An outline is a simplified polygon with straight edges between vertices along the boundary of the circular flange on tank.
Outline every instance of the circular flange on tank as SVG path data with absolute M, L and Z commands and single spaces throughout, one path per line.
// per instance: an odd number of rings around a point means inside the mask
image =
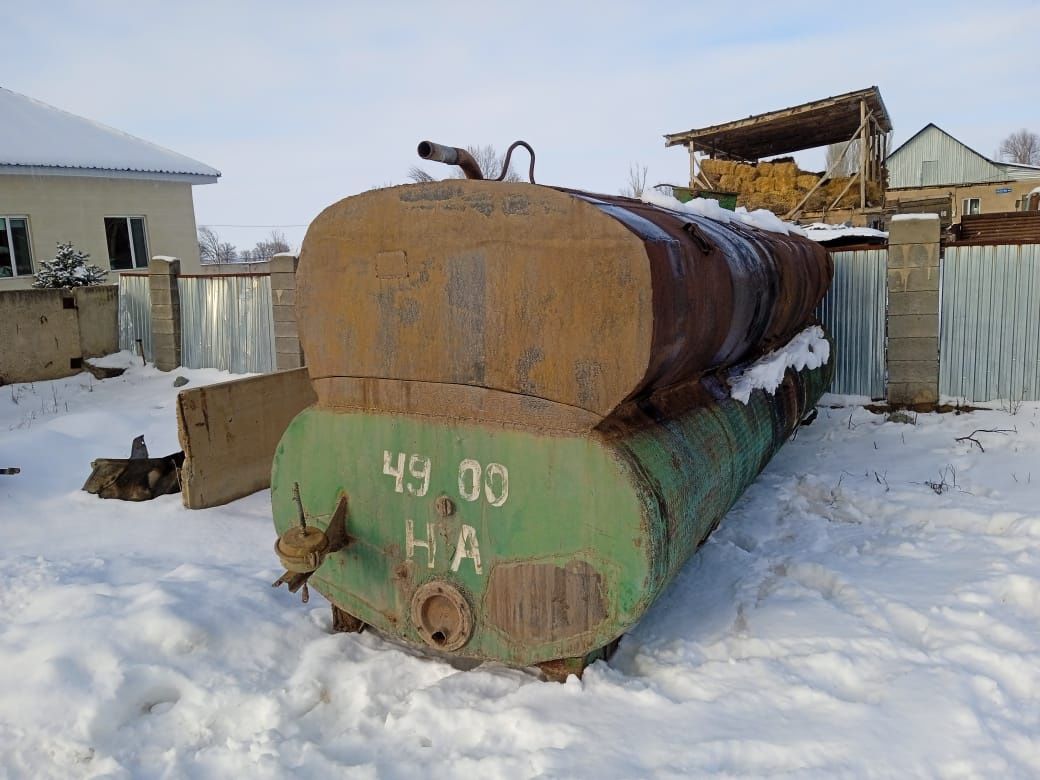
M 411 604 L 412 620 L 420 636 L 426 644 L 438 650 L 449 651 L 458 650 L 469 641 L 473 630 L 473 619 L 471 609 L 466 599 L 458 589 L 444 581 L 431 581 L 420 586 L 414 593 Z

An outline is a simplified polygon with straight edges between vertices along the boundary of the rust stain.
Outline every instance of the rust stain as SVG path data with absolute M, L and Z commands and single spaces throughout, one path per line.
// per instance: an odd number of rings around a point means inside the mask
M 512 641 L 535 643 L 566 640 L 594 629 L 608 616 L 602 588 L 602 575 L 586 561 L 570 561 L 564 567 L 553 563 L 520 562 L 496 565 L 490 575 L 485 600 L 485 610 L 488 621 L 508 635 Z

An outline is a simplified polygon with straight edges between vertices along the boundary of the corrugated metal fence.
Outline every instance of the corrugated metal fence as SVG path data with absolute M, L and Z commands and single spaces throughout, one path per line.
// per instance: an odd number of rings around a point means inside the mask
M 940 355 L 940 395 L 969 401 L 1012 400 L 1040 400 L 1040 245 L 946 246 L 941 269 Z
M 179 277 L 178 284 L 180 297 L 182 365 L 189 368 L 217 368 L 236 373 L 260 373 L 273 371 L 275 366 L 274 334 L 270 275 L 214 275 Z M 122 274 L 119 281 L 119 349 L 137 351 L 136 340 L 142 340 L 146 360 L 153 361 L 149 279 L 148 275 Z
M 151 330 L 149 277 L 142 274 L 121 274 L 119 278 L 118 307 L 119 349 L 137 352 L 136 340 L 141 340 L 146 361 L 153 361 Z
M 211 276 L 182 277 L 178 280 L 181 310 L 182 364 L 189 368 L 211 367 L 238 373 L 271 372 L 275 367 L 274 332 L 270 275 L 215 275 Z
M 820 307 L 818 314 L 835 343 L 835 372 L 830 392 L 879 398 L 885 396 L 885 318 L 887 302 L 887 249 L 875 249 L 832 252 L 835 273 L 831 287 Z

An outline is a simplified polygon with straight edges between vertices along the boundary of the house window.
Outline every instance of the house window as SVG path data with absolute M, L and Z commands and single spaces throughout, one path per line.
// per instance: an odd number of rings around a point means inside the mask
M 121 217 L 105 217 L 104 220 L 110 267 L 115 270 L 123 270 L 148 267 L 148 256 L 144 217 Z
M 968 198 L 963 200 L 962 215 L 975 215 L 981 213 L 980 204 L 980 198 Z
M 6 217 L 0 216 L 0 278 L 7 278 L 17 276 L 30 276 L 33 272 L 27 217 Z

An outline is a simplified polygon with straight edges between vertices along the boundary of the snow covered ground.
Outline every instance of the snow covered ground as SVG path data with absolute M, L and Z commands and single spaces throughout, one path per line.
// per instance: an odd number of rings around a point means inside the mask
M 815 423 L 799 430 L 611 660 L 562 685 L 541 682 L 530 673 L 493 667 L 464 672 L 385 643 L 373 635 L 331 635 L 329 609 L 315 593 L 309 605 L 269 583 L 278 575 L 266 492 L 218 509 L 189 512 L 175 495 L 140 504 L 105 501 L 79 491 L 93 457 L 128 455 L 131 437 L 144 432 L 153 455 L 177 450 L 172 375 L 139 367 L 102 383 L 89 377 L 0 388 L 0 466 L 21 466 L 19 476 L 0 476 L 0 778 L 446 777 L 509 778 L 752 776 L 1037 777 L 1040 764 L 1040 406 L 887 420 L 860 408 L 822 408 Z M 195 385 L 227 378 L 216 371 L 181 371 Z M 974 435 L 981 445 L 954 440 L 981 428 L 1017 431 Z

